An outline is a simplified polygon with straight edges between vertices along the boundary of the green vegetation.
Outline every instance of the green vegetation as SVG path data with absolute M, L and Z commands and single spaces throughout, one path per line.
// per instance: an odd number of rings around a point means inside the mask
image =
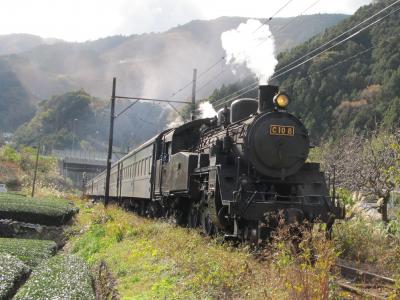
M 339 252 L 341 257 L 359 263 L 366 263 L 373 266 L 379 273 L 392 275 L 395 274 L 400 275 L 400 236 L 399 232 L 390 232 L 390 229 L 381 222 L 364 219 L 360 217 L 356 217 L 349 220 L 335 224 L 334 231 L 334 236 L 335 246 Z
M 341 45 L 334 48 L 296 69 L 279 76 L 273 83 L 280 85 L 281 89 L 289 93 L 293 100 L 288 108 L 302 119 L 314 140 L 318 140 L 325 137 L 337 137 L 346 132 L 375 129 L 377 123 L 389 129 L 399 126 L 400 102 L 400 56 L 398 50 L 400 46 L 400 24 L 399 11 Z M 383 0 L 360 8 L 354 15 L 291 50 L 281 53 L 278 57 L 279 63 L 275 70 L 280 69 L 306 54 L 377 12 L 393 1 Z M 232 85 L 224 86 L 214 92 L 210 99 L 211 103 L 246 86 L 247 81 L 243 81 Z M 253 97 L 257 96 L 257 91 L 253 90 L 242 97 Z M 277 75 L 286 69 L 275 73 Z
M 29 147 L 22 147 L 17 150 L 8 145 L 0 147 L 0 182 L 5 183 L 8 189 L 14 191 L 22 191 L 25 193 L 29 193 L 31 189 L 33 175 L 34 171 L 37 149 Z M 36 190 L 40 192 L 47 189 L 52 190 L 52 194 L 57 194 L 57 191 L 64 191 L 69 189 L 69 186 L 61 175 L 60 177 L 57 167 L 57 162 L 54 157 L 48 156 L 40 155 L 38 163 L 38 169 L 36 186 Z
M 95 150 L 105 152 L 107 139 L 109 111 L 108 103 L 95 98 L 91 96 L 83 90 L 79 90 L 52 97 L 51 99 L 40 102 L 38 111 L 34 117 L 28 122 L 17 129 L 14 138 L 18 147 L 40 143 L 48 152 L 52 149 L 67 149 L 92 151 Z M 134 110 L 130 110 L 125 113 L 119 118 L 115 128 L 115 143 L 123 146 L 124 149 L 140 142 L 152 135 L 165 125 L 166 114 L 162 114 L 162 109 L 158 106 L 152 106 L 148 103 L 137 103 Z M 137 128 L 138 130 L 133 136 L 131 128 Z M 146 120 L 139 116 L 144 115 L 148 117 Z
M 0 299 L 8 299 L 22 281 L 29 275 L 30 269 L 22 262 L 18 259 L 8 254 L 4 253 L 0 253 Z
M 33 104 L 33 98 L 20 81 L 15 73 L 15 71 L 7 58 L 3 57 L 0 60 L 0 90 L 2 91 L 0 94 L 0 125 L 1 131 L 8 132 L 15 130 L 19 126 L 30 119 L 35 114 L 35 107 Z
M 123 299 L 209 299 L 220 298 L 273 299 L 298 299 L 306 295 L 309 299 L 322 299 L 327 292 L 336 294 L 329 269 L 333 266 L 336 256 L 332 243 L 326 240 L 323 233 L 313 232 L 314 239 L 308 238 L 301 245 L 305 255 L 298 255 L 291 252 L 289 239 L 283 233 L 278 234 L 272 248 L 265 252 L 262 260 L 258 260 L 245 245 L 235 247 L 215 239 L 207 239 L 195 230 L 178 227 L 167 223 L 142 218 L 111 205 L 106 211 L 100 204 L 93 207 L 81 206 L 76 226 L 72 228 L 69 248 L 74 253 L 82 257 L 93 267 L 106 264 L 115 280 L 116 284 L 115 288 Z M 312 251 L 318 254 L 316 263 L 310 259 Z M 95 282 L 104 281 L 98 278 L 96 273 Z
M 45 299 L 83 299 L 88 300 L 95 299 L 92 286 L 92 282 L 89 268 L 87 266 L 81 259 L 75 256 L 56 256 L 46 261 L 37 267 L 27 281 L 14 297 L 15 300 L 24 299 L 38 300 Z
M 94 115 L 90 106 L 92 99 L 87 93 L 82 90 L 80 91 L 67 93 L 63 95 L 55 97 L 48 101 L 42 101 L 39 106 L 39 111 L 30 122 L 20 127 L 15 134 L 17 144 L 30 145 L 33 141 L 37 143 L 39 142 L 49 148 L 64 148 L 72 144 L 74 137 L 78 140 L 77 132 L 86 132 L 88 128 L 82 128 L 90 125 L 90 122 L 79 122 L 79 120 L 94 120 Z
M 19 239 L 5 238 L 0 238 L 0 252 L 7 253 L 14 256 L 19 259 L 26 264 L 31 267 L 35 267 L 44 260 L 54 255 L 56 250 L 56 243 L 52 241 L 42 240 Z
M 40 198 L 31 198 L 16 194 L 6 193 L 0 195 L 0 218 L 8 219 L 12 219 L 17 221 L 47 225 L 62 225 L 69 221 L 77 211 L 77 208 L 70 202 L 66 200 L 54 197 Z

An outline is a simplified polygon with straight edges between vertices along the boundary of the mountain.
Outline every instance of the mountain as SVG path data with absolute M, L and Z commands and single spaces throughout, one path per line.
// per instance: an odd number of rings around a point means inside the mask
M 224 55 L 221 45 L 220 36 L 222 32 L 235 28 L 248 18 L 230 17 L 222 17 L 211 21 L 193 21 L 187 24 L 173 28 L 165 32 L 126 36 L 114 36 L 82 43 L 71 43 L 58 40 L 49 41 L 33 35 L 16 35 L 0 36 L 0 62 L 0 66 L 6 65 L 8 72 L 20 85 L 20 94 L 26 95 L 25 101 L 35 105 L 44 99 L 49 99 L 54 95 L 61 95 L 70 91 L 83 89 L 93 96 L 105 99 L 110 97 L 112 77 L 117 76 L 117 94 L 165 98 L 191 80 L 193 68 L 197 68 L 200 73 Z M 336 15 L 322 14 L 289 18 L 275 18 L 270 23 L 270 29 L 276 36 L 277 53 L 294 46 L 346 18 L 346 15 Z M 216 87 L 224 83 L 232 82 L 249 74 L 247 70 L 234 74 L 229 66 L 220 64 L 197 81 L 199 87 L 214 77 L 213 82 L 200 90 L 198 98 L 206 96 Z M 12 130 L 27 119 L 15 116 L 15 120 L 6 130 Z M 191 93 L 189 89 L 175 98 L 184 100 Z M 5 114 L 14 117 L 13 111 L 0 111 L 0 120 Z M 2 81 L 1 86 L 7 85 L 7 81 Z M 12 97 L 7 101 L 13 101 Z M 9 104 L 3 104 L 6 108 Z M 221 72 L 223 67 L 225 72 Z
M 279 63 L 276 68 L 276 75 L 283 74 L 272 83 L 277 84 L 293 98 L 289 109 L 303 120 L 313 139 L 318 142 L 321 138 L 337 137 L 348 131 L 359 131 L 372 129 L 380 125 L 390 129 L 398 128 L 400 124 L 400 55 L 398 50 L 400 46 L 400 11 L 395 11 L 399 6 L 393 7 L 375 18 L 363 24 L 364 26 L 393 11 L 393 14 L 353 37 L 349 38 L 353 32 L 342 36 L 341 39 L 349 37 L 348 41 L 336 46 L 297 68 L 282 74 L 285 71 L 315 54 L 332 45 L 329 41 L 392 3 L 391 1 L 383 0 L 361 8 L 352 16 L 322 33 L 287 51 L 280 53 L 278 57 Z M 214 101 L 240 89 L 248 84 L 252 79 L 247 80 L 223 87 L 214 91 L 210 101 Z M 305 55 L 326 43 L 328 44 L 311 55 Z M 258 93 L 254 90 L 243 96 L 255 97 Z
M 79 90 L 52 97 L 51 99 L 40 102 L 38 106 L 38 110 L 34 117 L 28 122 L 18 128 L 15 133 L 14 138 L 17 145 L 36 145 L 39 141 L 49 152 L 52 149 L 83 149 L 87 151 L 106 151 L 106 146 L 108 139 L 109 113 L 109 108 L 105 102 L 91 96 L 83 90 Z M 144 137 L 148 137 L 156 134 L 155 128 L 161 128 L 167 121 L 167 113 L 158 106 L 150 108 L 148 103 L 137 103 L 135 107 L 117 118 L 115 122 L 114 140 L 116 145 L 125 150 L 134 145 L 142 142 Z M 117 114 L 123 108 L 117 107 Z
M 47 44 L 49 45 L 57 43 L 62 42 L 61 40 L 57 39 L 45 39 L 39 36 L 28 34 L 8 34 L 6 35 L 0 35 L 0 55 L 16 54 L 28 51 L 40 45 Z
M 5 61 L 0 61 L 0 131 L 5 132 L 11 131 L 26 121 L 30 120 L 35 112 L 35 107 L 32 103 L 34 99 L 28 93 L 16 75 L 12 70 L 11 66 Z

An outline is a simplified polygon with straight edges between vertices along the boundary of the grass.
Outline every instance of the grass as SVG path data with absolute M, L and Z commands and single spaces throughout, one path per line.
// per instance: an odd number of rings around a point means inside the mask
M 0 253 L 0 299 L 9 299 L 18 287 L 21 282 L 27 277 L 30 271 L 29 267 L 28 267 L 21 261 L 15 257 L 10 255 L 6 253 Z
M 7 253 L 14 256 L 19 259 L 30 267 L 34 267 L 38 265 L 38 264 L 54 255 L 56 251 L 56 244 L 54 241 L 42 240 L 19 239 L 5 238 L 0 238 L 0 252 Z
M 392 276 L 400 275 L 400 236 L 391 234 L 386 226 L 382 222 L 378 221 L 365 220 L 361 218 L 354 218 L 343 222 L 336 222 L 334 229 L 334 236 L 335 246 L 340 254 L 341 258 L 350 260 L 359 264 L 363 264 L 372 266 L 376 272 Z
M 280 238 L 263 258 L 256 256 L 245 246 L 235 247 L 226 243 L 222 243 L 216 239 L 208 239 L 195 230 L 178 227 L 162 221 L 144 219 L 111 205 L 106 211 L 102 206 L 86 207 L 82 204 L 75 228 L 71 232 L 72 237 L 67 249 L 82 257 L 94 268 L 105 261 L 116 282 L 116 288 L 122 299 L 213 299 L 217 298 L 228 299 L 234 298 L 245 299 L 303 299 L 304 294 L 311 299 L 323 299 L 327 295 L 331 296 L 336 293 L 330 270 L 336 258 L 336 253 L 332 244 L 326 241 L 320 233 L 315 232 L 316 238 L 307 237 L 302 245 L 304 256 L 292 252 L 285 239 Z M 316 264 L 311 258 L 311 253 L 317 253 Z
M 31 276 L 28 280 L 17 293 L 13 299 L 17 300 L 28 299 L 32 300 L 51 299 L 83 299 L 88 300 L 95 299 L 90 272 L 90 270 L 83 260 L 75 256 L 70 255 L 56 256 L 51 258 L 40 265 L 34 270 Z
M 12 219 L 18 221 L 30 223 L 35 223 L 45 225 L 54 225 L 58 226 L 67 223 L 77 211 L 77 208 L 72 204 L 66 200 L 54 197 L 32 198 L 17 194 L 7 193 L 2 193 L 0 196 L 0 218 L 7 219 Z

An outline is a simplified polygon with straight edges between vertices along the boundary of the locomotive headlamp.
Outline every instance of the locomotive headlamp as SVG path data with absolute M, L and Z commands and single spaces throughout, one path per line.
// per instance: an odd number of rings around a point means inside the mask
M 274 97 L 273 101 L 274 105 L 278 108 L 285 109 L 289 103 L 289 96 L 284 93 L 279 93 Z

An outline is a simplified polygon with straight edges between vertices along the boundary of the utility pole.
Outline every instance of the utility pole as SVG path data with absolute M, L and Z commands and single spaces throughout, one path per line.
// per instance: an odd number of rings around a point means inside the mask
M 40 142 L 39 142 L 37 147 L 36 160 L 35 164 L 34 175 L 33 179 L 32 188 L 31 197 L 34 197 L 35 189 L 36 180 L 37 176 L 38 163 L 40 147 Z
M 115 102 L 116 96 L 115 98 L 116 86 L 116 79 L 114 76 L 113 80 L 112 91 L 111 104 L 110 119 L 109 140 L 108 150 L 107 161 L 106 180 L 105 193 L 104 206 L 107 206 L 109 202 L 109 192 L 111 165 L 112 156 L 113 140 L 114 123 L 115 115 Z
M 182 101 L 166 99 L 147 98 L 139 97 L 116 96 L 116 79 L 114 76 L 113 80 L 111 102 L 110 120 L 109 135 L 109 140 L 107 160 L 106 176 L 105 189 L 104 205 L 107 206 L 109 202 L 110 182 L 111 164 L 112 156 L 114 123 L 115 119 L 125 112 L 139 101 L 161 102 L 168 103 L 192 104 L 193 115 L 194 117 L 195 104 L 194 106 L 195 97 L 193 96 L 192 102 L 186 101 Z M 127 107 L 117 114 L 115 114 L 115 103 L 116 99 L 135 100 L 131 103 Z M 196 75 L 197 71 L 194 69 L 194 93 L 195 91 L 196 79 Z
M 191 119 L 192 121 L 195 120 L 195 113 L 196 107 L 195 103 L 196 99 L 196 87 L 197 73 L 197 69 L 194 69 L 193 72 L 192 90 L 192 94 L 191 111 Z

